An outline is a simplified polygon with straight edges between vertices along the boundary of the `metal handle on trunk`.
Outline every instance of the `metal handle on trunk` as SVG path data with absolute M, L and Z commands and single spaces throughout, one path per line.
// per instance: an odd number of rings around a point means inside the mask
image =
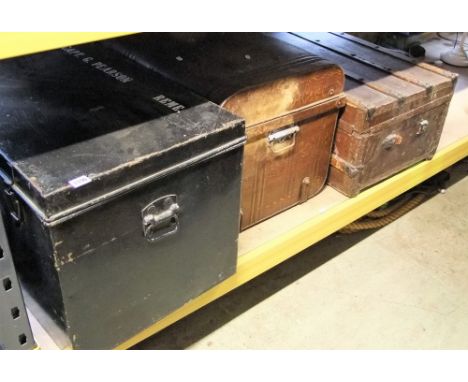
M 300 131 L 300 127 L 298 125 L 294 125 L 294 126 L 268 134 L 268 142 L 272 151 L 276 154 L 279 154 L 289 150 L 290 148 L 294 147 L 296 138 L 296 134 Z M 275 144 L 283 142 L 291 137 L 292 135 L 292 140 L 290 144 L 286 146 L 279 149 L 275 148 Z
M 390 134 L 383 140 L 382 145 L 385 150 L 390 150 L 393 146 L 398 145 L 402 143 L 403 138 L 401 135 L 395 134 Z
M 178 204 L 176 195 L 166 195 L 166 196 L 159 198 L 148 205 L 142 210 L 142 216 L 143 232 L 145 237 L 148 241 L 153 242 L 169 235 L 176 233 L 178 230 L 179 221 L 177 213 L 179 212 L 180 208 Z
M 429 124 L 429 121 L 425 119 L 424 119 L 420 121 L 418 126 L 418 130 L 416 131 L 416 135 L 419 136 L 425 133 L 428 128 Z

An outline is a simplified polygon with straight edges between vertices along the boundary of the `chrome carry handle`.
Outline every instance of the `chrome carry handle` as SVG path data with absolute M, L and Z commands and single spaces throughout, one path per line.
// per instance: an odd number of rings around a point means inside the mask
M 144 236 L 149 242 L 153 242 L 171 234 L 175 234 L 178 230 L 179 224 L 178 213 L 180 209 L 178 204 L 176 195 L 166 195 L 154 201 L 145 207 L 142 211 L 142 218 L 143 232 Z
M 269 134 L 267 139 L 271 150 L 276 154 L 280 154 L 290 149 L 295 146 L 296 138 L 296 134 L 300 131 L 300 127 L 298 125 L 294 125 L 294 126 L 277 131 L 273 132 Z M 285 141 L 285 140 L 292 135 L 292 140 L 290 144 L 280 149 L 275 148 L 275 144 Z

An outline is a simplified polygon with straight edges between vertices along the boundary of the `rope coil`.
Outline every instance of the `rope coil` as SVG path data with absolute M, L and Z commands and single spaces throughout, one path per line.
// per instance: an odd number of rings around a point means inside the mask
M 337 232 L 347 234 L 360 231 L 380 228 L 396 220 L 410 211 L 420 204 L 426 199 L 440 192 L 445 193 L 445 183 L 450 179 L 450 175 L 447 171 L 443 171 L 426 180 L 418 186 L 383 206 L 372 211 L 365 216 L 346 226 Z
M 377 209 L 371 212 L 364 217 L 346 226 L 339 231 L 341 233 L 348 234 L 360 231 L 380 228 L 396 220 L 423 202 L 428 196 L 426 193 L 414 193 L 410 194 L 405 194 L 402 198 L 391 205 L 386 207 Z

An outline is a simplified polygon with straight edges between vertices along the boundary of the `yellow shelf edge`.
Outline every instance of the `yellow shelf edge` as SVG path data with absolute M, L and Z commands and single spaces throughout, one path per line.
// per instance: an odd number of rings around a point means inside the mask
M 270 241 L 239 257 L 237 270 L 234 275 L 197 297 L 178 309 L 119 345 L 115 349 L 127 349 L 142 341 L 215 300 L 288 259 L 385 203 L 462 159 L 468 155 L 468 136 L 438 151 L 431 160 L 422 162 L 380 183 L 352 198 L 348 199 L 323 213 L 303 223 Z
M 106 39 L 127 35 L 133 32 L 0 32 L 0 59 L 12 58 L 13 57 L 37 53 L 49 50 Z

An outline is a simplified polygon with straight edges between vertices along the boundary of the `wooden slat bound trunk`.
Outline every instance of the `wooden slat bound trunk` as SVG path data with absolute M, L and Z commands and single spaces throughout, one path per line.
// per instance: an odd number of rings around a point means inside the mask
M 294 34 L 278 33 L 274 36 L 281 40 L 292 44 L 340 65 L 345 70 L 346 80 L 345 89 L 347 104 L 339 120 L 332 158 L 328 184 L 348 196 L 354 196 L 364 189 L 422 160 L 429 159 L 434 155 L 438 144 L 456 81 L 456 74 L 428 64 L 418 62 L 405 56 L 344 33 L 298 33 Z

